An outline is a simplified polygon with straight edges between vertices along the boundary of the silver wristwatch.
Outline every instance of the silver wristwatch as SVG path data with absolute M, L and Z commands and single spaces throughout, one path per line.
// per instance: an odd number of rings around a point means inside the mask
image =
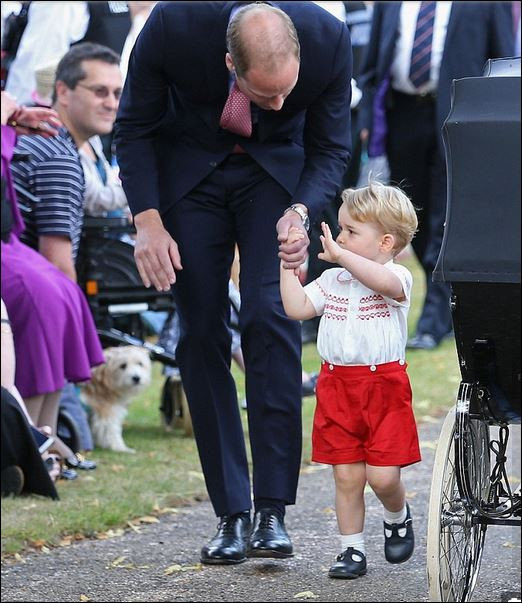
M 302 221 L 304 229 L 308 232 L 310 229 L 310 220 L 307 212 L 300 205 L 294 204 L 284 210 L 284 214 L 291 210 L 297 213 L 300 217 Z

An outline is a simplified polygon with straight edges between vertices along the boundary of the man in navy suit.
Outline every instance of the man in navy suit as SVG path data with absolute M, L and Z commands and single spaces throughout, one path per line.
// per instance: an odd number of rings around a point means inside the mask
M 419 211 L 419 230 L 411 245 L 426 275 L 426 295 L 415 334 L 408 342 L 408 348 L 434 349 L 452 329 L 449 301 L 450 291 L 446 283 L 432 281 L 432 274 L 441 246 L 446 207 L 446 177 L 441 128 L 450 108 L 452 81 L 457 78 L 481 76 L 487 59 L 512 55 L 513 39 L 510 2 L 375 2 L 370 40 L 359 83 L 363 91 L 359 117 L 364 134 L 370 133 L 370 147 L 375 155 L 387 152 L 392 181 L 401 185 Z M 417 87 L 411 79 L 416 73 L 410 71 L 417 19 L 425 4 L 433 4 L 433 25 L 419 37 L 420 44 L 427 34 L 432 35 L 430 47 L 425 47 L 421 67 L 426 67 L 427 80 Z M 379 98 L 384 98 L 386 125 L 373 118 L 380 113 L 372 111 Z M 380 135 L 387 129 L 385 142 Z
M 295 502 L 302 445 L 300 324 L 285 317 L 279 293 L 279 262 L 297 270 L 306 257 L 309 224 L 334 198 L 350 157 L 350 104 L 351 50 L 347 26 L 310 2 L 282 2 L 275 5 L 226 2 L 168 2 L 159 4 L 148 19 L 132 53 L 116 127 L 117 152 L 122 179 L 137 230 L 135 257 L 144 284 L 165 291 L 172 286 L 182 326 L 177 355 L 209 496 L 220 522 L 217 533 L 201 551 L 202 563 L 240 563 L 248 556 L 285 558 L 294 554 L 284 523 L 285 506 Z M 250 523 L 251 491 L 248 463 L 234 380 L 230 372 L 230 352 L 228 282 L 236 242 L 240 251 L 241 336 L 246 368 L 246 391 L 253 470 L 254 522 Z M 242 112 L 241 129 L 223 118 L 227 97 L 248 110 L 248 120 Z M 287 243 L 288 231 L 294 225 L 306 235 L 300 242 Z

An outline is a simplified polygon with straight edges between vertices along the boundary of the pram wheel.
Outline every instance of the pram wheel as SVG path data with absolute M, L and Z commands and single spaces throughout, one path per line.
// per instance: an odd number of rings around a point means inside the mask
M 457 427 L 455 408 L 448 413 L 443 425 L 437 447 L 434 463 L 429 509 L 427 548 L 427 555 L 429 590 L 429 601 L 469 601 L 479 572 L 487 525 L 475 522 L 475 515 L 468 502 L 461 496 L 459 488 L 459 469 L 456 464 L 455 445 Z M 488 451 L 489 437 L 489 426 L 482 420 L 469 420 L 466 431 L 458 436 L 466 440 L 460 473 L 464 473 L 473 496 L 481 500 L 487 497 L 490 464 Z
M 193 437 L 193 428 L 188 404 L 182 384 L 181 379 L 177 376 L 171 376 L 166 379 L 162 390 L 160 411 L 161 415 L 162 423 L 167 431 L 171 431 L 175 428 L 181 428 L 186 436 Z

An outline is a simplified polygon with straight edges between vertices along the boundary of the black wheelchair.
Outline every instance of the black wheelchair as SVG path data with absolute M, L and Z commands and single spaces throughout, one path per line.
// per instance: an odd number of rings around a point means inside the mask
M 488 61 L 484 77 L 459 79 L 454 82 L 451 110 L 443 129 L 448 175 L 448 203 L 444 236 L 434 278 L 451 283 L 451 305 L 461 380 L 455 406 L 446 417 L 436 450 L 430 495 L 427 545 L 429 596 L 431 601 L 469 601 L 477 579 L 488 525 L 521 526 L 520 485 L 513 491 L 506 470 L 510 426 L 521 423 L 520 279 L 520 137 L 520 62 L 519 58 Z
M 135 264 L 132 236 L 136 231 L 126 218 L 95 217 L 85 216 L 80 245 L 76 265 L 78 283 L 84 292 L 94 319 L 100 341 L 104 347 L 112 346 L 131 345 L 145 348 L 153 361 L 158 361 L 167 367 L 178 367 L 173 353 L 147 340 L 147 329 L 140 315 L 146 311 L 174 313 L 176 308 L 171 292 L 159 292 L 143 285 Z M 161 392 L 160 411 L 162 422 L 167 432 L 180 427 L 186 435 L 193 435 L 191 418 L 187 402 L 178 372 L 166 378 Z M 59 417 L 59 434 L 74 450 L 79 440 L 78 430 L 71 416 L 61 409 Z M 32 210 L 38 201 L 31 193 L 19 185 L 15 185 L 19 205 L 26 223 L 33 221 Z M 27 240 L 27 244 L 34 247 L 34 242 Z M 19 156 L 16 160 L 25 160 Z
M 135 264 L 133 240 L 134 228 L 125 217 L 118 218 L 85 216 L 80 246 L 76 266 L 79 284 L 85 292 L 103 346 L 134 345 L 147 349 L 152 360 L 158 361 L 166 366 L 178 368 L 174 354 L 160 346 L 147 341 L 147 330 L 141 317 L 144 311 L 175 313 L 175 305 L 171 292 L 158 292 L 153 287 L 147 288 L 143 285 Z M 178 372 L 166 377 L 161 394 L 160 410 L 162 421 L 167 431 L 180 426 L 186 435 L 193 435 L 192 424 L 187 402 Z

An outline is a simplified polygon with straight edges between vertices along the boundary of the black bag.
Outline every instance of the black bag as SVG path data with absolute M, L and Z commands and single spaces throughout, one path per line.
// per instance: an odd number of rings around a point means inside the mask
M 12 13 L 5 19 L 4 26 L 4 33 L 2 39 L 2 50 L 5 54 L 2 60 L 2 67 L 7 71 L 15 57 L 23 34 L 27 24 L 28 18 L 28 12 L 31 1 L 24 1 L 18 14 Z
M 11 230 L 12 232 L 13 220 L 12 209 L 9 201 L 6 195 L 6 182 L 2 176 L 1 183 L 1 239 L 4 243 L 9 241 Z

